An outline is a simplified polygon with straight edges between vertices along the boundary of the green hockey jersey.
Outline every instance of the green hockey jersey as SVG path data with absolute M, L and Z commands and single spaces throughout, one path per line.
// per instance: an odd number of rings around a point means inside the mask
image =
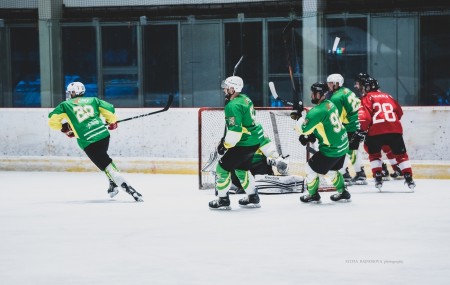
M 63 120 L 67 121 L 72 129 L 79 145 L 83 149 L 92 143 L 100 140 L 109 136 L 109 131 L 99 115 L 103 116 L 108 124 L 115 123 L 117 119 L 113 105 L 107 102 L 94 97 L 76 97 L 60 103 L 48 116 L 50 129 L 61 130 Z
M 338 110 L 332 102 L 328 100 L 324 100 L 307 112 L 306 116 L 301 126 L 301 133 L 307 135 L 313 133 L 317 139 L 319 144 L 319 151 L 329 157 L 339 157 L 345 155 L 349 149 L 347 132 L 340 119 Z
M 342 87 L 335 91 L 331 96 L 329 100 L 333 102 L 337 108 L 339 112 L 340 118 L 343 123 L 345 127 L 347 132 L 354 132 L 360 128 L 358 117 L 358 112 L 360 105 L 360 100 L 349 88 Z
M 260 144 L 261 141 L 264 136 L 262 126 L 255 121 L 256 115 L 253 104 L 250 98 L 244 94 L 241 93 L 236 97 L 228 102 L 225 108 L 225 117 L 227 130 L 224 144 L 227 149 L 236 146 L 252 146 Z

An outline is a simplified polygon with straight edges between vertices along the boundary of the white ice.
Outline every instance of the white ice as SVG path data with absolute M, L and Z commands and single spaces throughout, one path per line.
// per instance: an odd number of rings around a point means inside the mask
M 367 186 L 353 186 L 348 189 L 352 195 L 352 203 L 333 203 L 328 199 L 332 193 L 322 193 L 323 204 L 319 205 L 302 204 L 298 199 L 301 194 L 279 195 L 261 195 L 261 209 L 241 209 L 237 202 L 242 195 L 231 196 L 233 211 L 213 211 L 208 209 L 208 202 L 216 198 L 212 190 L 198 190 L 197 175 L 157 175 L 124 173 L 132 185 L 143 194 L 145 202 L 136 204 L 125 192 L 110 200 L 106 193 L 107 179 L 100 173 L 0 172 L 0 285 L 41 284 L 45 285 L 76 284 L 214 284 L 277 284 L 450 284 L 450 197 L 449 180 L 417 180 L 415 193 L 407 193 L 409 189 L 400 181 L 385 181 L 382 194 L 375 189 L 372 182 Z

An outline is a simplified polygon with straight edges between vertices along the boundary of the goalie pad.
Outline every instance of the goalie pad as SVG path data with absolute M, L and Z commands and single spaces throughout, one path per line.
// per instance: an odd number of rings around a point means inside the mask
M 304 193 L 304 178 L 301 176 L 293 175 L 285 176 L 263 175 L 255 175 L 255 187 L 259 194 L 276 194 L 299 193 Z

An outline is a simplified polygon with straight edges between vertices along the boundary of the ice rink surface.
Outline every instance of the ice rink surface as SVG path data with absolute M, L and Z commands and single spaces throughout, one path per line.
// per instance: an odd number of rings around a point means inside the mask
M 108 182 L 102 173 L 23 172 L 0 172 L 0 285 L 43 284 L 47 285 L 76 284 L 215 284 L 277 284 L 450 284 L 450 180 L 416 180 L 417 188 L 412 194 L 402 181 L 385 181 L 382 194 L 375 189 L 372 180 L 368 186 L 351 186 L 352 203 L 332 203 L 328 197 L 333 193 L 321 193 L 323 203 L 318 205 L 301 204 L 298 194 L 274 195 L 261 195 L 261 209 L 239 209 L 237 201 L 243 195 L 231 195 L 233 211 L 211 211 L 207 203 L 215 197 L 212 190 L 198 190 L 198 176 L 178 175 L 125 174 L 131 184 L 143 194 L 145 202 L 136 204 L 124 191 L 111 200 L 106 193 Z

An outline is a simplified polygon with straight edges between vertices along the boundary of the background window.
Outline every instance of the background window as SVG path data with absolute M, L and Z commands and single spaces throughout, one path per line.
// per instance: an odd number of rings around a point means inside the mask
M 450 19 L 450 15 L 440 16 L 434 16 L 425 16 L 421 18 L 421 27 L 420 31 L 421 45 L 421 86 L 423 86 L 420 96 L 420 105 L 450 105 L 450 69 L 448 65 L 450 61 L 450 34 L 448 30 Z
M 225 78 L 232 75 L 236 64 L 243 55 L 244 57 L 235 74 L 243 79 L 244 83 L 244 88 L 242 92 L 250 97 L 255 106 L 263 106 L 262 89 L 262 73 L 263 69 L 262 48 L 262 26 L 261 22 L 249 22 L 245 23 L 229 23 L 225 24 Z
M 327 61 L 326 68 L 327 72 L 326 76 L 333 73 L 340 73 L 344 78 L 344 86 L 353 90 L 354 80 L 355 76 L 360 72 L 369 73 L 367 65 L 367 18 L 334 18 L 332 19 L 326 19 L 327 34 L 325 51 L 327 54 Z M 336 37 L 340 38 L 336 55 L 331 52 Z
M 166 105 L 168 96 L 174 94 L 174 101 L 172 106 L 180 106 L 179 87 L 178 49 L 178 29 L 177 25 L 149 25 L 144 27 L 144 79 L 144 107 L 157 107 Z
M 97 68 L 96 43 L 96 36 L 94 27 L 64 27 L 62 30 L 63 62 L 64 86 L 65 88 L 71 82 L 78 81 L 83 83 L 86 88 L 86 92 L 85 96 L 90 97 L 98 97 L 98 91 Z
M 11 28 L 10 32 L 11 48 L 11 72 L 13 96 L 12 107 L 40 107 L 41 103 L 40 86 L 40 77 L 39 36 L 38 29 L 34 27 L 29 28 L 23 27 L 18 28 Z
M 301 21 L 299 24 L 294 30 L 286 33 L 286 45 L 284 42 L 283 35 L 283 31 L 289 22 L 287 21 L 280 22 L 268 22 L 268 48 L 269 60 L 268 58 L 269 81 L 274 82 L 279 96 L 288 101 L 293 102 L 294 100 L 294 93 L 288 67 L 287 54 L 289 51 L 290 62 L 293 73 L 293 77 L 298 86 L 302 85 L 303 79 L 303 66 L 301 28 Z M 270 107 L 280 107 L 284 105 L 281 101 L 277 101 L 270 95 Z M 298 95 L 300 98 L 302 92 L 300 87 L 298 91 Z
M 138 64 L 137 55 L 137 33 L 136 26 L 132 25 L 124 26 L 106 26 L 102 27 L 102 56 L 103 88 L 103 98 L 117 107 L 136 107 L 141 105 L 139 98 Z

